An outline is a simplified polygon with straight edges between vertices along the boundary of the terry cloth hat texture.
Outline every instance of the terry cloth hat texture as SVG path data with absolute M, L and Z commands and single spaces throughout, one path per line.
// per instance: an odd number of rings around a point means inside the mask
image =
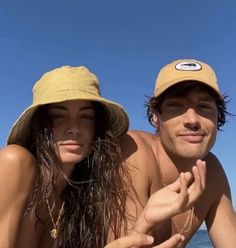
M 221 98 L 222 95 L 217 84 L 217 79 L 215 73 L 211 67 L 207 64 L 197 60 L 191 59 L 181 59 L 183 60 L 178 60 L 171 62 L 173 63 L 168 64 L 161 69 L 157 77 L 155 85 L 154 94 L 155 98 L 159 96 L 170 87 L 178 83 L 183 83 L 190 80 L 197 81 L 206 85 L 210 86 Z
M 128 131 L 129 121 L 128 116 L 122 106 L 105 98 L 101 97 L 99 82 L 96 76 L 83 66 L 74 67 L 70 66 L 62 66 L 46 73 L 36 82 L 33 88 L 33 102 L 21 115 L 12 128 L 9 135 L 7 143 L 11 144 L 15 143 L 20 144 L 25 144 L 30 132 L 32 123 L 31 122 L 34 114 L 38 107 L 47 104 L 62 102 L 68 100 L 86 100 L 100 102 L 104 107 L 108 114 L 109 119 L 107 124 L 109 129 L 113 132 L 115 136 L 119 137 Z

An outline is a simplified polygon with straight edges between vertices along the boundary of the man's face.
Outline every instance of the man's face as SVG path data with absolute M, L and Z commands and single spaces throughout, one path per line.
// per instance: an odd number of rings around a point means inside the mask
M 192 87 L 191 87 L 185 96 L 181 96 L 173 94 L 165 97 L 160 107 L 161 112 L 154 115 L 154 121 L 157 123 L 160 140 L 167 153 L 173 157 L 196 159 L 203 158 L 211 149 L 215 142 L 217 130 L 218 110 L 214 99 L 205 89 L 198 84 L 196 84 Z

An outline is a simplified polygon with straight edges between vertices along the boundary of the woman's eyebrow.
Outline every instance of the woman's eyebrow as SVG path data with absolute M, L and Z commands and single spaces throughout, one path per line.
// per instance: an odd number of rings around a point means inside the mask
M 54 106 L 50 106 L 49 109 L 49 110 L 53 110 L 55 109 L 58 110 L 56 109 L 61 110 L 67 110 L 67 107 L 58 105 Z M 85 107 L 81 107 L 78 109 L 83 110 L 94 110 L 94 107 L 92 106 L 83 106 Z
M 53 110 L 55 109 L 58 110 L 56 109 L 62 110 L 66 110 L 67 108 L 63 106 L 57 105 L 59 106 L 51 106 L 50 105 L 49 110 Z
M 85 107 L 81 107 L 80 110 L 94 110 L 94 107 L 92 106 L 83 106 Z

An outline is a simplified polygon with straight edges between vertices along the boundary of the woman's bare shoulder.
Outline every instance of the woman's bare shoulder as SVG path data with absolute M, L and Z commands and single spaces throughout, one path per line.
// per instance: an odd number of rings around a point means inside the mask
M 21 223 L 22 217 L 24 213 L 34 188 L 36 176 L 36 171 L 35 160 L 31 153 L 24 148 L 20 146 L 16 145 L 8 145 L 0 150 L 0 217 L 1 220 L 0 225 L 0 231 L 3 237 L 2 240 L 0 237 L 0 243 L 7 244 L 10 242 L 15 243 L 16 238 L 20 229 L 24 228 Z M 15 244 L 10 247 L 15 247 Z
M 24 147 L 17 145 L 8 145 L 0 150 L 0 177 L 5 177 L 3 176 L 7 173 L 11 173 L 13 175 L 11 176 L 17 175 L 21 176 L 27 172 L 29 177 L 31 175 L 29 174 L 34 174 L 36 169 L 34 156 L 26 149 Z
M 23 159 L 26 162 L 32 161 L 30 162 L 35 162 L 34 156 L 25 148 L 19 145 L 11 144 L 13 145 L 8 145 L 1 149 L 0 152 L 0 159 L 8 160 L 10 162 L 15 162 L 19 161 L 20 163 Z

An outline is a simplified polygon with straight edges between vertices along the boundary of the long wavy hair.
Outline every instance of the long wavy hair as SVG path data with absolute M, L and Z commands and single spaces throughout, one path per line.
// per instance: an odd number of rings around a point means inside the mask
M 64 212 L 60 221 L 60 229 L 58 238 L 54 243 L 54 247 L 67 248 L 102 248 L 107 244 L 108 234 L 117 239 L 123 233 L 127 231 L 127 215 L 125 209 L 127 183 L 129 180 L 129 174 L 125 164 L 121 162 L 122 156 L 118 138 L 109 130 L 106 124 L 108 119 L 106 112 L 103 106 L 98 103 L 94 103 L 95 113 L 95 117 L 96 137 L 93 143 L 91 153 L 82 161 L 75 166 L 70 178 L 64 176 L 67 183 L 60 197 L 65 201 Z M 50 196 L 50 201 L 53 208 L 56 204 L 56 195 L 57 191 L 56 184 L 58 175 L 63 174 L 62 165 L 53 141 L 53 134 L 50 119 L 48 113 L 48 106 L 42 106 L 36 113 L 33 119 L 33 127 L 27 148 L 32 152 L 36 159 L 38 180 L 37 180 L 32 200 L 29 205 L 28 212 L 34 203 L 36 206 L 36 214 L 38 221 L 42 222 L 45 226 L 50 225 L 40 218 L 40 212 L 45 203 L 45 197 Z

